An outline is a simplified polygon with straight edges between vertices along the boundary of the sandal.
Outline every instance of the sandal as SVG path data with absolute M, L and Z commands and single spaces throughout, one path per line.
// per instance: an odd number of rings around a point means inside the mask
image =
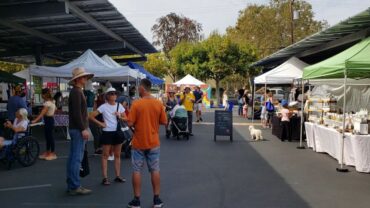
M 102 183 L 102 185 L 110 185 L 110 183 L 108 179 L 109 178 L 103 178 Z
M 122 183 L 126 182 L 126 179 L 119 176 L 118 176 L 113 180 L 116 182 Z

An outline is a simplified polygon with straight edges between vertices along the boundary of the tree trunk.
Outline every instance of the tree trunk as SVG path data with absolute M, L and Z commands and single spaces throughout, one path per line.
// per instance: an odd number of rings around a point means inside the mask
M 218 92 L 220 92 L 219 88 L 220 80 L 216 78 L 215 80 L 216 84 L 216 106 L 218 107 L 220 103 L 220 93 Z

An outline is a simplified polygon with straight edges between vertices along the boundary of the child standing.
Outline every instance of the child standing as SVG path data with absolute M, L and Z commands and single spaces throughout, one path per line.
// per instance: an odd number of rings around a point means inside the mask
M 248 106 L 249 105 L 245 104 L 243 106 L 243 116 L 244 118 L 248 118 L 247 114 L 248 112 Z

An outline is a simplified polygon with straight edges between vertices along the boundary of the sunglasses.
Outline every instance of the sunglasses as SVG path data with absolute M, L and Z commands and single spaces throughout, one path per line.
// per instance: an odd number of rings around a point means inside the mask
M 117 93 L 115 92 L 109 92 L 108 95 L 117 95 Z

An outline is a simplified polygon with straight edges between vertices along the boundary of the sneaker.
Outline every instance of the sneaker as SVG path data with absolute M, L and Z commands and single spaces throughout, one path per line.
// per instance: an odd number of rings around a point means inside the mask
M 162 201 L 159 197 L 155 198 L 154 197 L 153 204 L 153 208 L 162 208 L 164 205 Z
M 45 152 L 40 155 L 39 154 L 39 159 L 45 159 L 49 154 L 49 152 L 47 151 Z
M 199 120 L 202 121 L 203 121 L 202 117 L 201 116 Z
M 55 153 L 49 153 L 44 159 L 49 161 L 52 160 L 53 160 L 57 159 L 57 157 Z
M 114 161 L 114 155 L 112 155 L 108 157 L 108 161 Z
M 78 188 L 73 190 L 68 190 L 68 194 L 71 196 L 82 195 L 86 195 L 91 194 L 92 191 L 88 189 L 81 187 Z
M 140 200 L 134 198 L 131 202 L 129 202 L 127 207 L 130 208 L 140 208 Z

